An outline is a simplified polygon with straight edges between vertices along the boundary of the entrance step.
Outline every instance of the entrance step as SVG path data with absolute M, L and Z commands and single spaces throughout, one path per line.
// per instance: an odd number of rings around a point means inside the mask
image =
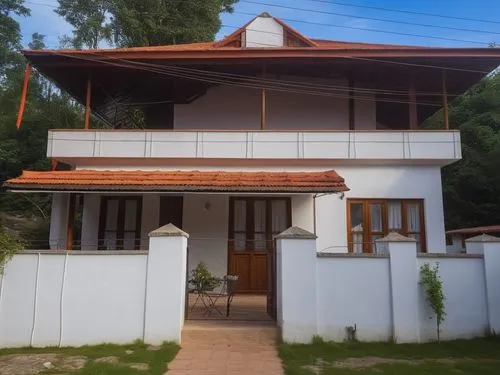
M 181 349 L 174 360 L 169 365 L 168 375 L 207 374 L 232 374 L 247 375 L 254 374 L 283 375 L 282 363 L 278 355 L 276 343 L 276 325 L 272 322 L 239 322 L 217 321 L 192 321 L 186 323 L 182 333 L 182 342 Z

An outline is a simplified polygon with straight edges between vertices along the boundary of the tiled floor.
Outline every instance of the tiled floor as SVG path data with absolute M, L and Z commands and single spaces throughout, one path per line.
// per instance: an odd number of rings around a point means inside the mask
M 272 322 L 245 322 L 223 321 L 187 321 L 183 331 L 181 349 L 174 360 L 168 366 L 167 375 L 252 375 L 256 374 L 277 375 L 283 375 L 282 363 L 278 356 L 276 345 L 276 328 Z
M 226 298 L 222 298 L 218 299 L 216 305 L 222 313 L 222 316 L 216 311 L 212 311 L 209 315 L 205 314 L 206 308 L 201 300 L 196 301 L 198 294 L 189 294 L 189 300 L 188 313 L 187 318 L 190 320 L 223 320 L 252 321 L 271 321 L 271 317 L 267 313 L 267 297 L 264 295 L 249 295 L 239 294 L 235 295 L 230 308 L 230 316 L 226 319 Z

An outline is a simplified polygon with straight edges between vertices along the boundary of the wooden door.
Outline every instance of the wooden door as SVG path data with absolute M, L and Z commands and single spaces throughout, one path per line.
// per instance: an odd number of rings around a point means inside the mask
M 160 227 L 171 223 L 180 229 L 182 229 L 183 223 L 183 196 L 161 196 L 160 199 L 160 206 L 159 225 Z
M 269 253 L 274 251 L 273 235 L 279 233 L 290 226 L 291 219 L 290 214 L 290 202 L 288 198 L 262 198 L 234 198 L 230 199 L 229 238 L 229 273 L 238 275 L 237 291 L 243 293 L 267 293 L 270 288 L 269 284 L 275 277 L 275 272 L 268 261 Z

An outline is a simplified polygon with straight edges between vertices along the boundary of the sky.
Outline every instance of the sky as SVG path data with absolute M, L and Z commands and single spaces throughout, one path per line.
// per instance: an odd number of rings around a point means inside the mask
M 255 16 L 265 11 L 281 19 L 306 36 L 313 38 L 377 43 L 458 47 L 485 47 L 492 42 L 500 43 L 500 0 L 317 0 L 240 0 L 233 14 L 222 14 L 222 28 L 217 36 L 218 40 L 229 34 Z M 46 43 L 49 48 L 57 48 L 59 37 L 71 34 L 72 27 L 55 13 L 54 9 L 57 5 L 57 0 L 26 0 L 24 5 L 31 9 L 31 16 L 18 18 L 25 46 L 29 41 L 32 33 L 37 32 L 46 35 Z M 448 17 L 475 19 L 493 22 L 486 22 L 429 16 L 409 13 L 388 11 L 387 9 L 444 15 Z M 423 24 L 435 26 L 431 27 L 381 21 L 373 18 L 401 22 Z M 387 10 L 364 8 L 362 7 L 379 7 Z M 412 34 L 420 36 L 401 35 Z

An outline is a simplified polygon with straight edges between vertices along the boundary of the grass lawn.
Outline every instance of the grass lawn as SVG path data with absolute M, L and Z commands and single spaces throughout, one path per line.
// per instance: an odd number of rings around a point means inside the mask
M 18 354 L 31 357 L 33 361 L 37 361 L 37 355 L 41 356 L 37 363 L 39 368 L 45 354 L 58 356 L 52 362 L 55 367 L 49 370 L 42 366 L 40 374 L 57 374 L 86 375 L 135 375 L 139 374 L 162 375 L 166 372 L 168 362 L 172 361 L 179 349 L 178 345 L 171 343 L 165 343 L 158 347 L 152 347 L 141 342 L 137 342 L 129 345 L 120 345 L 106 344 L 94 346 L 86 346 L 74 348 L 28 348 L 0 349 L 0 373 L 16 374 L 16 370 L 11 368 L 10 372 L 5 369 L 15 361 L 14 357 Z M 78 369 L 64 368 L 65 364 L 70 366 L 77 362 L 80 357 L 80 363 L 85 363 Z M 144 367 L 147 365 L 147 369 L 142 370 L 134 368 L 134 364 Z M 103 361 L 105 357 L 109 358 Z M 64 364 L 67 359 L 68 363 Z M 21 372 L 20 368 L 17 373 Z
M 281 344 L 279 349 L 285 368 L 286 375 L 363 375 L 368 374 L 379 375 L 383 374 L 392 375 L 400 374 L 409 375 L 496 375 L 500 374 L 500 338 L 488 338 L 486 339 L 461 340 L 438 343 L 418 344 L 361 343 L 333 343 L 316 340 L 311 345 L 299 345 Z

